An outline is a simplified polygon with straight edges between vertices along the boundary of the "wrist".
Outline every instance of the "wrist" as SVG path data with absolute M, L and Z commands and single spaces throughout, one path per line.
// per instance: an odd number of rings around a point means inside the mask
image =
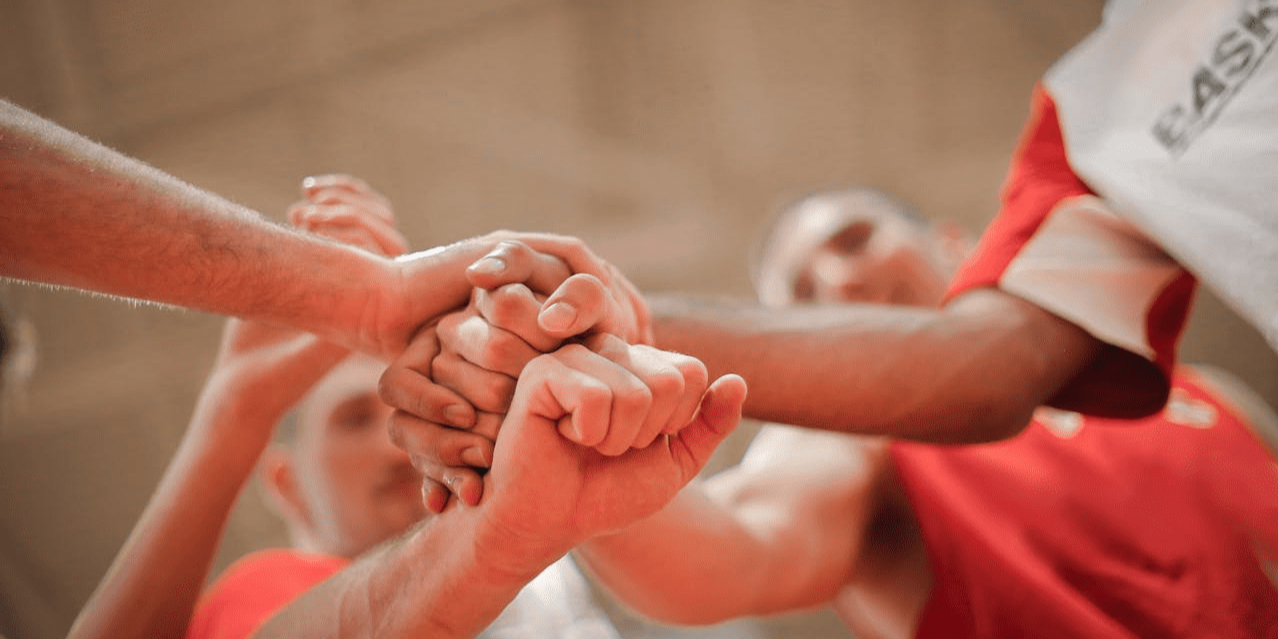
M 515 529 L 484 512 L 489 502 L 482 502 L 478 507 L 462 507 L 475 516 L 475 521 L 472 548 L 478 564 L 475 569 L 482 571 L 496 581 L 529 581 L 571 550 L 577 541 L 547 530 L 536 533 Z
M 388 274 L 381 279 L 376 303 L 377 309 L 368 319 L 370 328 L 378 338 L 383 353 L 397 354 L 419 330 L 449 312 L 463 308 L 469 302 L 473 286 L 466 277 L 465 269 L 492 249 L 492 242 L 481 240 L 469 240 L 401 256 L 387 263 Z
M 454 506 L 439 515 L 431 516 L 404 537 L 361 561 L 368 568 L 358 600 L 362 611 L 372 612 L 384 630 L 393 629 L 407 635 L 449 637 L 473 636 L 492 622 L 515 596 L 553 561 L 527 563 L 512 561 L 512 556 L 498 548 L 488 548 L 477 543 L 484 518 L 478 508 L 461 508 Z
M 388 344 L 385 327 L 401 322 L 406 313 L 406 298 L 401 270 L 395 261 L 353 247 L 342 247 L 352 258 L 341 270 L 340 276 L 350 288 L 342 297 L 331 315 L 333 326 L 319 334 L 337 343 L 374 355 L 381 355 L 397 352 L 393 344 Z

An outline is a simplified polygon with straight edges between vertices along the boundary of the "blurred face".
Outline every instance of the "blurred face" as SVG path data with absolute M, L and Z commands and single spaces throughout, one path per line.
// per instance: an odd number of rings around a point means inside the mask
M 375 360 L 356 355 L 341 364 L 317 385 L 302 404 L 297 442 L 293 454 L 299 490 L 308 512 L 313 536 L 326 552 L 351 558 L 390 538 L 398 536 L 426 514 L 421 495 L 421 477 L 411 465 L 406 454 L 390 442 L 386 426 L 392 410 L 380 401 L 376 387 L 383 366 Z
M 890 206 L 873 198 L 829 196 L 807 200 L 777 228 L 768 252 L 761 265 L 760 295 L 765 302 L 775 305 L 806 302 L 819 303 L 859 302 L 904 305 L 934 306 L 942 299 L 949 274 L 931 231 L 895 212 Z

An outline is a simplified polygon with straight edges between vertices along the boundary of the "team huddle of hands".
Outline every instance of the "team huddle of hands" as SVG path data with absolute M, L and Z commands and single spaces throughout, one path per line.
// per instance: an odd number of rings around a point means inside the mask
M 743 379 L 730 375 L 712 381 L 698 359 L 653 348 L 647 307 L 636 289 L 610 265 L 597 258 L 578 240 L 557 236 L 503 232 L 422 253 L 408 255 L 387 201 L 356 178 L 327 175 L 304 183 L 305 198 L 289 209 L 289 221 L 299 228 L 393 258 L 407 295 L 425 296 L 378 306 L 379 332 L 360 347 L 386 356 L 399 350 L 380 380 L 380 396 L 396 410 L 388 426 L 391 437 L 424 476 L 423 500 L 436 514 L 454 508 L 480 508 L 493 536 L 476 539 L 480 545 L 500 544 L 510 551 L 544 539 L 549 545 L 529 550 L 560 554 L 591 536 L 616 530 L 663 507 L 699 471 L 715 448 L 738 423 L 746 389 Z M 277 392 L 281 405 L 300 393 L 342 357 L 343 348 L 316 338 L 235 321 L 228 330 L 223 355 L 270 341 L 243 335 L 275 331 L 277 343 L 302 342 L 275 352 L 310 350 L 309 360 L 293 356 L 292 372 L 276 369 L 297 390 Z M 465 270 L 469 292 L 431 290 L 432 281 L 409 280 L 423 265 L 438 270 L 438 260 L 451 260 Z

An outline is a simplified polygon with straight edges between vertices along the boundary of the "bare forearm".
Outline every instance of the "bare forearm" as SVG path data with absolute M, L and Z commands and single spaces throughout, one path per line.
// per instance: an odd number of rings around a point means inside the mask
M 855 574 L 866 524 L 877 508 L 880 480 L 886 468 L 886 449 L 881 443 L 834 433 L 769 425 L 760 431 L 741 464 L 687 488 L 662 511 L 616 534 L 594 538 L 578 548 L 578 556 L 619 598 L 646 614 L 671 623 L 709 623 L 737 617 L 772 614 L 828 603 Z
M 563 553 L 520 568 L 493 551 L 486 553 L 474 543 L 479 511 L 454 509 L 427 520 L 408 535 L 377 550 L 306 593 L 266 623 L 254 636 L 259 639 L 293 637 L 347 639 L 384 639 L 428 637 L 435 639 L 457 639 L 473 637 L 487 627 L 516 596 L 520 589 Z
M 1023 301 L 995 291 L 975 291 L 942 310 L 856 305 L 801 308 L 778 310 L 731 303 L 710 304 L 673 299 L 652 300 L 657 346 L 694 355 L 706 363 L 712 375 L 732 371 L 745 377 L 751 390 L 745 409 L 750 416 L 766 420 L 846 432 L 887 435 L 933 441 L 980 441 L 1006 437 L 1022 429 L 1034 407 L 1048 400 L 1089 362 L 1100 346 L 1083 331 Z
M 198 433 L 185 439 L 148 506 L 109 571 L 80 614 L 69 636 L 75 639 L 142 637 L 159 639 L 184 637 L 234 501 L 247 481 L 265 442 L 215 442 Z
M 389 261 L 272 223 L 252 212 L 0 101 L 0 275 L 292 325 L 342 339 L 349 344 L 369 295 L 375 295 Z
M 662 622 L 677 624 L 706 624 L 760 612 L 761 595 L 771 587 L 767 582 L 768 567 L 774 555 L 766 551 L 764 540 L 733 512 L 708 498 L 699 486 L 690 486 L 660 512 L 617 533 L 594 538 L 579 546 L 575 552 L 583 565 L 620 600 L 638 612 Z

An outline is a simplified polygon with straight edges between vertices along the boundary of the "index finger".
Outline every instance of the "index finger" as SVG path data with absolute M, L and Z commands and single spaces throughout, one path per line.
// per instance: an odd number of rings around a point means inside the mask
M 506 284 L 522 283 L 537 294 L 548 295 L 573 273 L 567 263 L 555 256 L 537 251 L 522 242 L 514 241 L 501 241 L 487 254 L 467 268 L 467 278 L 474 286 L 485 289 L 493 289 Z

